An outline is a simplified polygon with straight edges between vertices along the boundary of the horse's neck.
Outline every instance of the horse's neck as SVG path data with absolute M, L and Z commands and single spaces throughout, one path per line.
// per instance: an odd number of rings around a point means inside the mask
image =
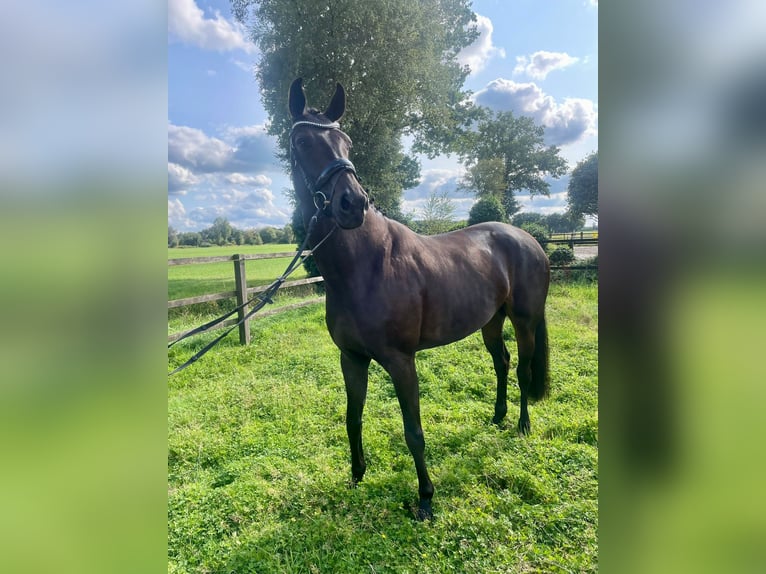
M 335 230 L 325 243 L 318 249 L 314 255 L 317 265 L 327 284 L 339 287 L 346 285 L 360 276 L 369 276 L 370 267 L 375 265 L 387 248 L 386 246 L 390 241 L 390 221 L 375 210 L 371 209 L 368 213 L 363 224 L 359 228 L 347 230 L 339 228 Z M 319 241 L 331 228 L 335 224 L 327 221 L 319 226 L 321 230 L 317 235 Z

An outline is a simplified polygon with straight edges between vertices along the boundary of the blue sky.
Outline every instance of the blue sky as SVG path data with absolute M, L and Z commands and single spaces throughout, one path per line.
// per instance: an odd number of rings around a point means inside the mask
M 235 226 L 243 229 L 268 225 L 282 226 L 290 221 L 291 207 L 285 191 L 291 184 L 274 156 L 275 142 L 263 130 L 267 120 L 252 69 L 259 56 L 244 30 L 233 20 L 228 0 L 168 0 L 168 223 L 180 231 L 198 230 L 210 225 L 216 217 L 224 216 Z M 479 104 L 532 117 L 546 127 L 546 143 L 558 145 L 570 168 L 597 148 L 598 104 L 597 0 L 474 0 L 473 6 L 481 36 L 460 55 L 472 71 L 465 84 Z M 464 170 L 453 156 L 432 159 L 422 158 L 421 185 L 403 193 L 403 212 L 417 215 L 429 193 L 447 191 L 456 206 L 456 218 L 465 218 L 475 198 L 454 189 Z M 519 197 L 523 210 L 547 213 L 564 211 L 567 177 L 551 181 L 551 197 Z

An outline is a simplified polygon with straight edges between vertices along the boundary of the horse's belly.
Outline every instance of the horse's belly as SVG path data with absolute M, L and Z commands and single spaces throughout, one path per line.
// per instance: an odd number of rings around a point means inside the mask
M 474 298 L 468 298 L 464 300 L 453 301 L 449 304 L 443 305 L 430 312 L 426 312 L 423 318 L 419 348 L 428 348 L 448 344 L 463 339 L 480 329 L 490 321 L 497 311 L 502 303 L 493 299 L 485 300 Z

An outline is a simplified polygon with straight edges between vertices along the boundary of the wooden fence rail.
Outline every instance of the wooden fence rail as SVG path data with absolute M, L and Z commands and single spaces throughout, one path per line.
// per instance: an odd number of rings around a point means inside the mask
M 169 259 L 168 266 L 202 264 L 232 261 L 234 266 L 235 290 L 178 299 L 168 301 L 168 309 L 188 306 L 193 304 L 235 298 L 238 306 L 242 305 L 251 295 L 265 291 L 270 285 L 247 287 L 245 264 L 247 260 L 258 260 L 282 258 L 291 258 L 295 256 L 295 252 L 280 252 L 261 254 L 238 254 L 227 256 L 219 256 Z M 325 297 L 315 297 L 310 299 L 259 313 L 258 317 L 266 317 L 289 309 L 293 309 L 323 301 Z M 279 289 L 323 282 L 322 276 L 283 282 Z M 239 327 L 240 344 L 245 345 L 250 343 L 250 328 L 249 320 L 241 323 Z M 247 312 L 247 305 L 238 311 L 237 319 L 232 319 L 225 321 L 210 330 L 214 330 L 231 326 L 242 320 Z M 173 341 L 185 335 L 188 331 L 168 335 L 168 341 Z M 309 251 L 304 251 L 301 255 L 307 255 Z

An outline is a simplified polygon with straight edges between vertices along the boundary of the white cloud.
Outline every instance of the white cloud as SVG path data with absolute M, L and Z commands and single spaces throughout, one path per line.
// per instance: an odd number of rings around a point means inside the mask
M 550 145 L 564 145 L 573 143 L 591 135 L 597 135 L 597 105 L 591 100 L 579 98 L 566 98 L 560 103 L 534 83 L 520 83 L 500 78 L 489 83 L 486 87 L 475 94 L 475 99 L 477 103 L 495 110 L 510 111 L 517 115 L 530 116 L 539 124 L 545 126 L 545 141 Z
M 563 69 L 579 61 L 579 58 L 571 56 L 564 52 L 538 51 L 529 56 L 520 56 L 516 58 L 517 64 L 513 71 L 514 75 L 521 74 L 525 74 L 534 79 L 541 80 L 545 79 L 550 72 L 559 69 Z
M 282 168 L 275 156 L 275 142 L 262 125 L 230 127 L 223 129 L 218 137 L 208 135 L 200 129 L 168 123 L 168 218 L 169 224 L 180 230 L 198 230 L 210 225 L 216 217 L 225 217 L 235 226 L 241 229 L 271 225 L 281 226 L 290 221 L 292 209 L 285 197 L 276 197 L 272 189 L 286 183 Z
M 195 175 L 188 169 L 175 163 L 169 162 L 168 165 L 168 192 L 171 194 L 185 195 L 189 187 L 199 183 L 200 178 Z
M 282 169 L 275 158 L 275 141 L 266 132 L 264 127 L 259 125 L 227 128 L 223 136 L 226 140 L 207 135 L 200 129 L 169 124 L 168 129 L 168 161 L 184 167 L 195 173 L 234 172 L 276 171 Z
M 273 195 L 270 190 L 264 189 L 247 192 L 229 189 L 217 194 L 217 202 L 200 205 L 191 210 L 189 217 L 192 222 L 190 227 L 200 229 L 208 226 L 218 217 L 224 217 L 235 227 L 242 229 L 261 227 L 267 225 L 283 226 L 290 221 L 292 211 L 288 207 L 275 204 Z
M 178 230 L 187 230 L 194 226 L 194 222 L 188 218 L 185 207 L 178 197 L 172 199 L 168 199 L 168 225 L 173 227 Z
M 504 49 L 493 45 L 492 37 L 493 31 L 493 25 L 491 20 L 487 17 L 476 14 L 477 19 L 476 24 L 479 35 L 472 45 L 465 47 L 458 55 L 457 59 L 460 64 L 469 66 L 472 74 L 478 73 L 486 66 L 490 59 L 496 56 L 502 58 L 506 57 Z
M 174 163 L 196 172 L 212 172 L 224 170 L 227 163 L 231 161 L 234 151 L 232 147 L 221 140 L 207 135 L 200 129 L 169 124 L 168 129 L 168 161 Z
M 230 62 L 237 67 L 251 75 L 254 73 L 254 64 L 246 62 L 236 59 L 231 59 Z
M 434 192 L 440 194 L 445 192 L 452 193 L 456 190 L 458 183 L 464 172 L 463 167 L 459 166 L 454 169 L 445 169 L 439 168 L 422 170 L 420 183 L 415 187 L 405 191 L 406 198 L 410 200 L 423 199 L 427 198 Z
M 235 172 L 224 176 L 226 181 L 235 185 L 249 185 L 268 186 L 272 184 L 272 179 L 262 174 L 251 176 Z
M 214 18 L 206 18 L 202 10 L 196 5 L 195 0 L 168 0 L 168 30 L 169 36 L 183 43 L 193 45 L 203 49 L 219 51 L 242 50 L 249 53 L 255 52 L 255 46 L 246 39 L 244 29 L 242 25 L 224 18 L 219 12 L 215 12 Z

